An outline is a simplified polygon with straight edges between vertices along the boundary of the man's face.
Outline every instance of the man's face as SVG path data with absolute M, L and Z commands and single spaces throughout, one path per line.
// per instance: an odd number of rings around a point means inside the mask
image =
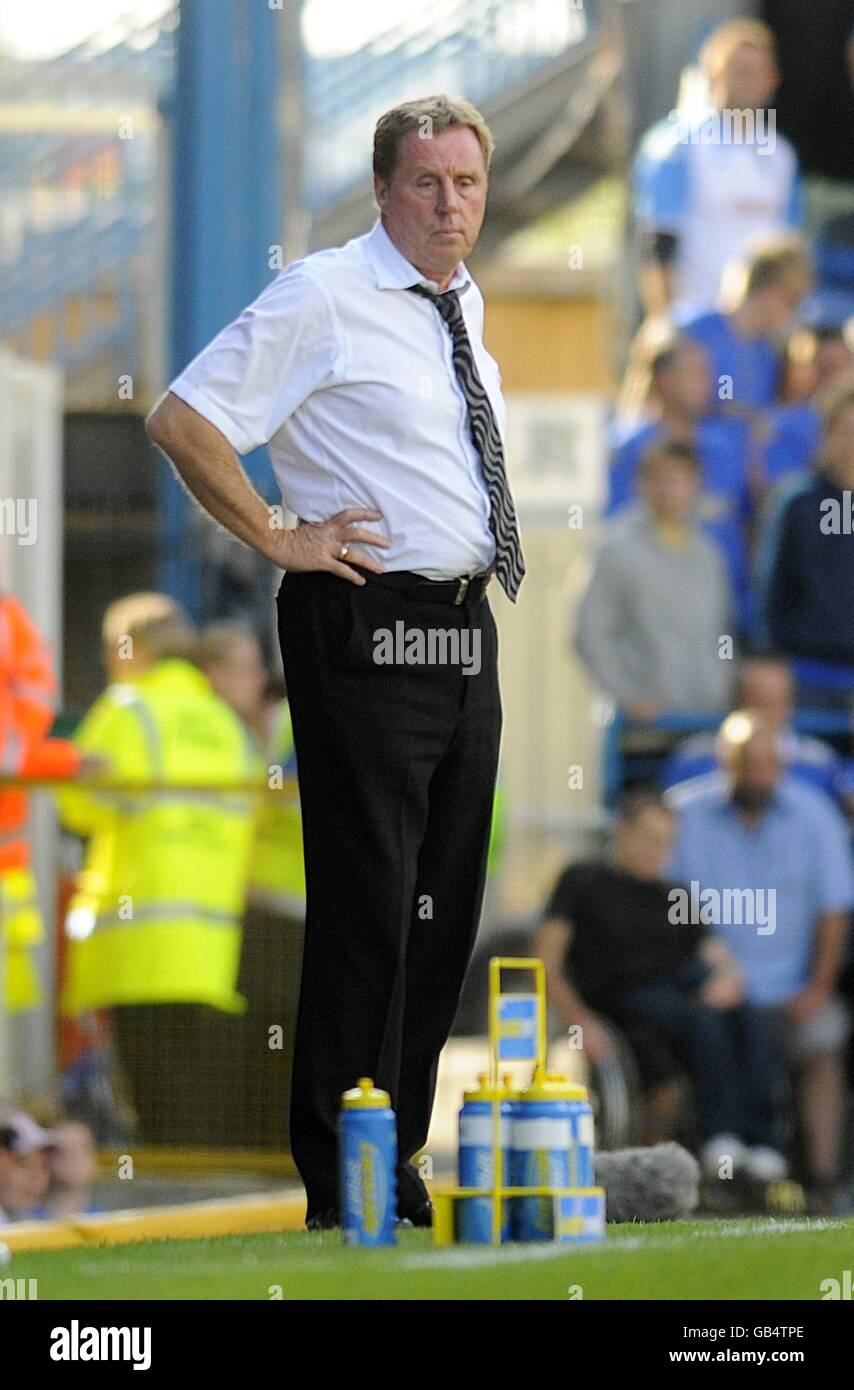
M 647 504 L 657 519 L 675 524 L 686 524 L 697 501 L 699 480 L 696 471 L 687 464 L 664 455 L 657 455 L 645 464 L 641 477 L 641 492 Z
M 795 320 L 796 312 L 804 297 L 810 288 L 810 282 L 808 278 L 793 277 L 787 281 L 769 287 L 761 292 L 761 326 L 766 335 L 780 337 L 791 331 Z
M 822 339 L 816 346 L 815 361 L 817 384 L 819 388 L 828 386 L 854 372 L 854 354 L 843 335 Z
M 621 823 L 617 832 L 617 856 L 619 864 L 635 877 L 646 880 L 654 880 L 660 877 L 673 849 L 676 827 L 674 819 L 666 810 L 656 807 L 650 807 L 636 814 L 630 821 Z
M 400 142 L 397 167 L 388 182 L 375 178 L 376 197 L 387 232 L 398 249 L 425 277 L 436 281 L 442 289 L 450 282 L 458 264 L 469 255 L 477 241 L 485 213 L 487 177 L 483 152 L 473 129 L 456 125 L 432 137 L 422 139 L 418 130 L 410 131 Z
M 753 736 L 736 757 L 733 769 L 733 799 L 737 805 L 747 810 L 762 810 L 771 800 L 780 775 L 780 759 L 775 737 L 771 731 L 763 731 Z
M 50 1165 L 53 1178 L 59 1185 L 76 1188 L 91 1185 L 97 1174 L 97 1156 L 94 1142 L 90 1129 L 84 1124 L 70 1122 L 60 1125 L 55 1132 L 56 1140 L 51 1157 Z
M 24 1210 L 39 1204 L 48 1190 L 50 1179 L 49 1155 L 47 1151 L 41 1150 L 18 1159 L 24 1190 Z
M 234 640 L 224 658 L 209 666 L 206 673 L 216 693 L 244 718 L 250 717 L 258 711 L 266 681 L 266 673 L 258 643 L 248 638 Z
M 0 1152 L 0 1207 L 13 1216 L 19 1216 L 38 1204 L 46 1193 L 49 1181 L 49 1169 L 46 1155 L 40 1152 L 21 1157 L 11 1154 L 3 1148 Z
M 713 84 L 716 103 L 720 108 L 736 110 L 764 110 L 770 105 L 779 84 L 780 76 L 774 57 L 768 49 L 750 44 L 742 44 L 737 47 L 721 70 Z
M 19 1166 L 13 1155 L 5 1147 L 0 1147 L 0 1210 L 14 1216 L 25 1206 L 25 1186 Z
M 660 373 L 658 384 L 659 396 L 664 406 L 692 419 L 700 418 L 707 412 L 713 392 L 712 376 L 707 356 L 699 346 L 686 342 L 680 348 L 670 366 Z
M 755 667 L 744 674 L 741 683 L 740 707 L 762 717 L 764 723 L 775 732 L 782 730 L 790 721 L 793 713 L 792 682 L 787 666 L 770 662 Z

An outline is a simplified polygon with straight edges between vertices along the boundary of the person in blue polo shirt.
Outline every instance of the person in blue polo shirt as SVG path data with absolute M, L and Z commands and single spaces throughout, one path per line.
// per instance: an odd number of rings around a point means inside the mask
M 806 1156 L 809 1209 L 823 1213 L 853 1209 L 840 1172 L 845 1093 L 844 1050 L 850 1030 L 850 1017 L 837 989 L 844 961 L 854 889 L 850 846 L 844 820 L 829 798 L 783 771 L 777 734 L 745 711 L 732 714 L 722 726 L 720 748 L 727 781 L 682 805 L 677 845 L 668 869 L 671 878 L 692 886 L 691 901 L 703 915 L 701 920 L 723 938 L 744 970 L 748 1002 L 768 1011 L 777 1028 L 780 1051 L 797 1071 Z
M 733 707 L 753 713 L 778 735 L 783 759 L 788 772 L 828 795 L 836 795 L 840 764 L 838 756 L 830 746 L 819 739 L 798 734 L 792 726 L 794 711 L 794 682 L 787 662 L 768 656 L 753 656 L 742 661 L 738 669 L 733 694 Z M 672 804 L 682 804 L 700 792 L 724 785 L 725 775 L 717 762 L 717 732 L 698 734 L 679 743 L 667 759 L 659 776 L 660 786 L 673 791 Z

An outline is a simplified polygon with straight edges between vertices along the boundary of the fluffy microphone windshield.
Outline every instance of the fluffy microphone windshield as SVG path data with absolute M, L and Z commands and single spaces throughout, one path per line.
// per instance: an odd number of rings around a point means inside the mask
M 684 1218 L 697 1207 L 699 1195 L 700 1168 L 695 1158 L 681 1146 L 673 1142 L 654 1146 L 599 1153 L 595 1154 L 595 1175 L 597 1183 L 606 1190 L 606 1217 L 609 1222 L 656 1221 Z

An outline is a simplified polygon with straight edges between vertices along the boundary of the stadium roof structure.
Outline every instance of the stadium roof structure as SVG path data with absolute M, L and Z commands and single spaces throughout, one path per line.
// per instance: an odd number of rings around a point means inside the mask
M 297 203 L 306 243 L 320 248 L 364 231 L 375 215 L 370 180 L 371 131 L 379 113 L 401 99 L 434 91 L 463 92 L 484 111 L 498 142 L 491 178 L 490 211 L 478 255 L 489 256 L 514 232 L 581 193 L 622 159 L 620 74 L 622 62 L 616 19 L 617 0 L 561 0 L 431 0 L 353 53 L 331 57 L 286 47 L 290 30 L 282 26 L 281 103 L 282 161 L 289 169 L 283 200 L 289 213 Z M 23 354 L 58 364 L 72 382 L 97 364 L 119 358 L 132 374 L 151 356 L 139 335 L 147 331 L 147 287 L 164 276 L 164 244 L 155 222 L 163 200 L 157 184 L 164 150 L 160 140 L 174 91 L 178 7 L 167 4 L 154 19 L 129 14 L 66 52 L 39 62 L 0 57 L 3 96 L 0 105 L 0 270 L 3 278 L 0 337 Z

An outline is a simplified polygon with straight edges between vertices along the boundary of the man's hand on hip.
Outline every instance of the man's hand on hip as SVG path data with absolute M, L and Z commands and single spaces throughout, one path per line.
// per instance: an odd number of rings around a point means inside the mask
M 358 522 L 382 520 L 382 513 L 373 509 L 347 508 L 323 523 L 310 523 L 301 520 L 296 528 L 282 534 L 282 558 L 276 562 L 288 571 L 328 571 L 358 586 L 365 585 L 366 579 L 351 567 L 356 564 L 376 574 L 384 573 L 382 564 L 367 553 L 352 547 L 359 542 L 375 547 L 387 548 L 392 544 L 388 538 L 357 526 Z

